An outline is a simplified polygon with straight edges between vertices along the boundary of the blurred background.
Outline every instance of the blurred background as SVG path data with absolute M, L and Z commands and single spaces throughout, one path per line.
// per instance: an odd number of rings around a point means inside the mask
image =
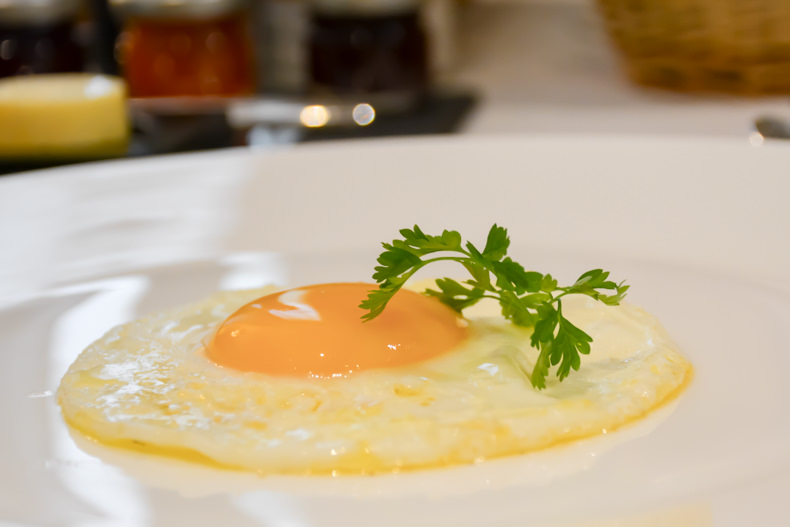
M 139 156 L 245 145 L 266 148 L 297 142 L 356 137 L 449 133 L 601 133 L 694 134 L 738 136 L 757 142 L 782 134 L 790 88 L 790 2 L 783 0 L 297 0 L 0 0 L 0 171 L 6 172 L 96 158 Z

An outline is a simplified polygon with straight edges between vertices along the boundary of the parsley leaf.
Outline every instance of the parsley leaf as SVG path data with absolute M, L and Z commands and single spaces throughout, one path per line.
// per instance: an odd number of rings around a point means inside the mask
M 417 226 L 399 231 L 402 238 L 383 244 L 384 250 L 378 258 L 373 277 L 380 287 L 371 291 L 359 306 L 368 312 L 361 317 L 367 322 L 381 314 L 392 297 L 416 272 L 426 265 L 439 261 L 454 261 L 461 264 L 471 275 L 471 279 L 461 282 L 448 278 L 441 278 L 436 281 L 437 290 L 429 289 L 425 294 L 436 298 L 459 313 L 484 298 L 492 298 L 498 300 L 503 316 L 517 326 L 534 328 L 529 343 L 540 352 L 531 375 L 531 384 L 538 389 L 546 388 L 546 379 L 552 367 L 556 367 L 556 374 L 561 382 L 574 370 L 579 370 L 582 355 L 589 354 L 592 338 L 564 317 L 562 311 L 562 297 L 573 294 L 586 295 L 607 305 L 617 305 L 624 297 L 629 286 L 609 280 L 609 273 L 600 269 L 591 270 L 581 275 L 572 286 L 560 287 L 551 275 L 528 270 L 507 256 L 510 240 L 506 229 L 495 224 L 489 231 L 485 247 L 482 252 L 470 242 L 465 243 L 457 231 L 446 230 L 437 236 L 426 234 Z

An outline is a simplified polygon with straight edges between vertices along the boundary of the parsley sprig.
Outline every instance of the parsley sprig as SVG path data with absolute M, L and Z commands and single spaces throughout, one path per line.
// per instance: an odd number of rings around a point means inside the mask
M 385 250 L 379 257 L 373 278 L 380 287 L 370 291 L 360 307 L 369 311 L 362 318 L 366 321 L 373 319 L 383 312 L 388 302 L 410 277 L 426 265 L 440 261 L 454 261 L 459 263 L 471 274 L 471 279 L 460 282 L 449 278 L 435 280 L 439 290 L 427 289 L 424 294 L 435 297 L 458 313 L 487 297 L 499 301 L 503 316 L 517 326 L 534 328 L 529 343 L 540 352 L 531 375 L 531 384 L 538 389 L 545 388 L 550 368 L 559 364 L 556 374 L 561 381 L 580 366 L 580 354 L 589 354 L 592 338 L 563 316 L 562 297 L 573 294 L 583 294 L 609 305 L 618 305 L 630 286 L 608 280 L 609 272 L 598 269 L 587 271 L 571 286 L 561 287 L 551 275 L 528 270 L 507 256 L 510 240 L 506 229 L 495 224 L 489 231 L 485 248 L 481 251 L 470 242 L 463 243 L 461 235 L 456 231 L 444 230 L 440 236 L 427 235 L 416 225 L 411 229 L 403 229 L 399 231 L 403 238 L 382 244 Z

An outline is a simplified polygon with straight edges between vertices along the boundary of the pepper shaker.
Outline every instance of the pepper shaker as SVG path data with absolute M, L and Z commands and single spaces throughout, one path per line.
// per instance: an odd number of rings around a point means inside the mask
M 0 77 L 28 74 L 78 72 L 82 70 L 84 63 L 83 51 L 75 40 L 75 21 L 80 9 L 80 0 L 39 0 L 35 2 L 28 0 L 5 0 L 0 3 Z
M 309 49 L 311 82 L 314 90 L 341 96 L 378 95 L 418 96 L 427 89 L 429 81 L 428 44 L 422 20 L 419 0 L 312 0 Z

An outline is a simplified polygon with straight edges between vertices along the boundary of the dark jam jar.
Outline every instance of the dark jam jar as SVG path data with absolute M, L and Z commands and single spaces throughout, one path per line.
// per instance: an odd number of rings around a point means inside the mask
M 0 3 L 0 77 L 6 77 L 25 74 L 79 72 L 83 67 L 83 51 L 74 38 L 74 22 L 80 7 L 79 0 L 42 0 L 35 2 L 28 0 L 5 0 Z
M 110 0 L 111 5 L 125 19 L 118 47 L 119 62 L 128 85 L 130 97 L 226 97 L 251 95 L 255 85 L 251 44 L 247 29 L 246 1 L 242 0 L 181 0 L 177 2 L 170 0 Z
M 354 96 L 372 94 L 420 94 L 428 87 L 428 50 L 418 2 L 411 0 L 313 0 L 312 8 L 309 52 L 311 79 L 315 90 L 341 96 Z

